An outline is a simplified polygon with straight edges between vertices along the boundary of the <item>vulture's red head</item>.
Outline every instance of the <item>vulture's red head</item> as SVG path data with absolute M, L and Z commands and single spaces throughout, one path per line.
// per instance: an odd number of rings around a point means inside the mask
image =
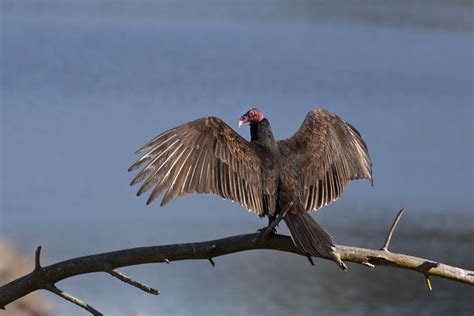
M 260 110 L 256 108 L 252 108 L 241 116 L 239 120 L 238 126 L 240 127 L 241 126 L 245 123 L 258 122 L 262 121 L 264 119 L 264 115 L 263 114 Z

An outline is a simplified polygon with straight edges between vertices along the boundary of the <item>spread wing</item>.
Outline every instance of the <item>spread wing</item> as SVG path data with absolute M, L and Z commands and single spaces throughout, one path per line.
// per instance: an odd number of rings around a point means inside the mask
M 131 185 L 144 181 L 137 193 L 138 196 L 153 188 L 146 204 L 150 204 L 160 194 L 164 193 L 161 206 L 169 202 L 175 197 L 194 192 L 201 193 L 214 193 L 223 197 L 237 202 L 244 207 L 259 214 L 263 214 L 262 191 L 260 181 L 261 170 L 259 158 L 249 143 L 219 118 L 209 117 L 189 122 L 164 132 L 151 140 L 136 152 L 142 155 L 129 169 L 129 171 L 143 167 L 133 180 Z
M 372 177 L 371 162 L 366 144 L 357 130 L 338 116 L 324 109 L 317 109 L 309 112 L 299 130 L 290 138 L 279 142 L 282 151 L 289 159 L 293 159 L 298 164 L 302 171 L 303 201 L 306 210 L 316 210 L 337 199 L 342 193 L 344 187 L 348 181 L 356 179 L 368 179 L 372 184 Z

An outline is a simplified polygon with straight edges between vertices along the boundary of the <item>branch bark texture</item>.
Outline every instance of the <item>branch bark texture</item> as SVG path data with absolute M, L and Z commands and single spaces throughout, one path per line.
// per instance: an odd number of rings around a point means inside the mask
M 294 245 L 292 241 L 288 236 L 278 235 L 272 235 L 265 239 L 261 239 L 261 234 L 256 233 L 230 237 L 211 241 L 135 248 L 75 258 L 44 267 L 39 266 L 39 257 L 37 260 L 38 264 L 32 272 L 9 283 L 0 287 L 0 308 L 36 290 L 43 289 L 49 290 L 57 282 L 76 275 L 95 272 L 105 272 L 110 274 L 115 268 L 148 263 L 166 263 L 181 260 L 192 260 L 201 259 L 213 262 L 212 258 L 242 251 L 262 249 L 268 249 L 293 253 L 305 256 Z M 376 250 L 340 245 L 336 245 L 336 251 L 343 261 L 356 263 L 371 267 L 382 265 L 411 270 L 421 273 L 426 277 L 434 276 L 474 285 L 474 272 L 440 263 L 427 259 L 391 252 L 387 250 Z

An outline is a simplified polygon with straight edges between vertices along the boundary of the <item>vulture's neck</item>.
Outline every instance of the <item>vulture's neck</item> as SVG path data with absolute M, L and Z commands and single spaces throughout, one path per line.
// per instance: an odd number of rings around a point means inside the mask
M 269 121 L 265 117 L 262 121 L 258 122 L 251 122 L 250 125 L 251 142 L 255 143 L 262 146 L 272 149 L 276 148 L 276 142 L 273 135 Z

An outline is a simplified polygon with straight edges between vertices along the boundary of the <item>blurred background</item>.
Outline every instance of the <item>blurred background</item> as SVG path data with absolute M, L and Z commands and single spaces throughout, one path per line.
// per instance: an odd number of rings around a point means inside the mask
M 31 257 L 37 245 L 43 245 L 43 264 L 95 253 L 140 246 L 199 241 L 252 232 L 266 225 L 266 221 L 217 196 L 192 195 L 174 200 L 163 209 L 156 203 L 146 206 L 146 198 L 135 198 L 136 188 L 128 185 L 133 175 L 126 171 L 135 158 L 133 151 L 157 134 L 180 123 L 204 116 L 219 116 L 236 129 L 240 114 L 257 105 L 270 120 L 277 138 L 286 138 L 296 131 L 311 108 L 325 107 L 356 126 L 367 142 L 373 162 L 374 188 L 364 181 L 351 182 L 340 200 L 312 215 L 332 233 L 336 244 L 380 248 L 394 217 L 402 205 L 407 207 L 392 242 L 392 251 L 415 255 L 474 270 L 473 125 L 473 1 L 426 0 L 422 1 L 23 1 L 1 0 L 1 17 L 1 187 L 0 236 L 9 240 L 20 254 Z M 90 303 L 107 315 L 401 315 L 472 315 L 474 308 L 474 287 L 440 279 L 432 279 L 434 291 L 429 294 L 422 276 L 413 272 L 381 267 L 374 270 L 352 264 L 345 274 L 333 263 L 318 259 L 313 268 L 304 257 L 269 251 L 254 251 L 215 258 L 216 266 L 198 261 L 145 265 L 121 269 L 126 273 L 161 290 L 156 298 L 103 274 L 88 274 L 59 282 L 58 287 Z M 43 293 L 55 315 L 84 315 L 83 310 L 51 294 Z M 248 139 L 248 126 L 237 131 Z M 279 226 L 279 233 L 288 233 L 285 225 Z

